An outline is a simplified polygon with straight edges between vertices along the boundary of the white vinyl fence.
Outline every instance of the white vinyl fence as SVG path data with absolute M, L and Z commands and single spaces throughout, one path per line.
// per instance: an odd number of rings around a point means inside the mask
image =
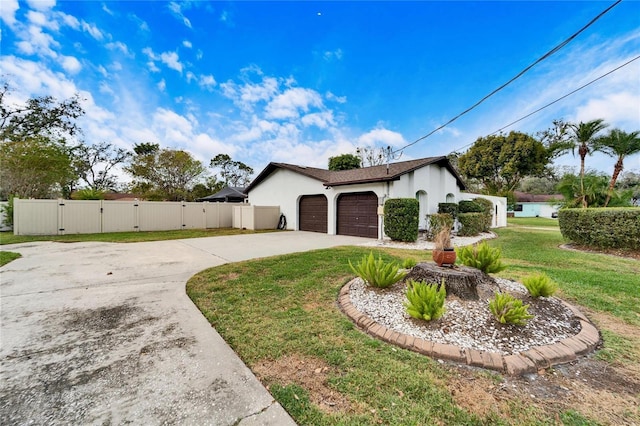
M 253 206 L 235 203 L 120 201 L 90 200 L 51 200 L 19 199 L 15 198 L 14 203 L 14 235 L 57 235 L 116 232 L 220 228 L 236 227 L 254 230 L 263 229 L 276 229 L 280 212 L 279 207 L 267 206 Z M 235 215 L 234 210 L 240 212 Z

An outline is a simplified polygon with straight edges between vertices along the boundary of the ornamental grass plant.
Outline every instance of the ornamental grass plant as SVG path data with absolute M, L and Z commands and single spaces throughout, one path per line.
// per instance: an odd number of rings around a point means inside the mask
M 348 262 L 353 272 L 357 274 L 361 278 L 368 284 L 377 288 L 385 288 L 389 287 L 405 277 L 407 272 L 401 271 L 396 262 L 386 262 L 379 256 L 376 261 L 371 251 L 368 256 L 363 256 L 360 262 L 354 266 L 349 259 Z

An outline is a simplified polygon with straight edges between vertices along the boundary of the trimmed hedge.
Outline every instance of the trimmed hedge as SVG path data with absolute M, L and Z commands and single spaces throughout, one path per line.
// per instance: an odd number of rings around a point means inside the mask
M 610 248 L 640 250 L 640 208 L 572 208 L 570 209 L 560 209 L 558 216 L 560 229 L 564 238 L 578 244 L 598 248 Z
M 458 203 L 458 210 L 460 214 L 465 213 L 480 213 L 484 212 L 485 208 L 481 204 L 476 202 L 476 199 L 472 200 L 463 200 Z
M 491 225 L 492 223 L 494 206 L 493 202 L 487 199 L 483 198 L 474 198 L 473 201 L 483 207 L 484 218 L 484 222 L 482 232 L 486 232 L 490 231 Z
M 485 226 L 486 222 L 486 214 L 477 212 L 472 212 L 470 213 L 460 213 L 458 216 L 458 220 L 461 226 L 458 231 L 458 235 L 463 236 L 474 236 L 479 234 L 484 231 Z
M 438 212 L 439 214 L 446 213 L 450 214 L 454 220 L 457 218 L 458 212 L 458 204 L 456 203 L 439 203 L 438 206 Z
M 413 242 L 417 240 L 419 228 L 419 201 L 413 198 L 400 198 L 396 199 L 390 199 L 385 202 L 384 209 L 384 233 L 393 240 L 408 242 Z

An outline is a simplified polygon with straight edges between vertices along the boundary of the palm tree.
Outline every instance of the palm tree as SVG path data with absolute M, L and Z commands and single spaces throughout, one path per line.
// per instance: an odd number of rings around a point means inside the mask
M 640 152 L 640 131 L 636 131 L 631 133 L 627 133 L 618 129 L 612 129 L 608 135 L 597 139 L 597 149 L 614 158 L 617 158 L 612 176 L 609 184 L 607 196 L 604 207 L 608 205 L 618 177 L 623 169 L 623 161 L 625 157 Z
M 595 139 L 596 134 L 608 126 L 603 119 L 595 119 L 585 123 L 581 122 L 578 124 L 571 124 L 570 126 L 572 134 L 570 139 L 573 144 L 572 150 L 575 154 L 575 150 L 576 146 L 581 160 L 580 173 L 582 207 L 587 207 L 587 197 L 585 196 L 584 185 L 585 161 L 586 156 L 595 150 Z

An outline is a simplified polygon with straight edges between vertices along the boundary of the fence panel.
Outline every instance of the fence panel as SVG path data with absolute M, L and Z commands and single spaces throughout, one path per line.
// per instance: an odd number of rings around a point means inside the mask
M 279 221 L 280 211 L 280 206 L 254 206 L 254 225 L 253 229 L 257 230 L 270 229 L 276 229 Z
M 14 198 L 14 235 L 57 235 L 59 227 L 58 222 L 58 200 L 45 200 L 23 199 Z
M 139 203 L 138 211 L 139 231 L 179 230 L 183 228 L 182 215 L 182 211 L 183 207 L 181 202 L 160 202 L 144 201 Z
M 102 202 L 99 200 L 77 200 L 73 201 L 67 200 L 61 200 L 59 204 L 59 221 L 60 225 L 59 232 L 60 235 L 71 234 L 81 234 L 98 233 L 102 232 L 101 215 L 101 208 Z
M 102 201 L 102 232 L 125 232 L 138 231 L 138 201 Z
M 183 212 L 183 229 L 202 229 L 206 228 L 206 212 L 205 208 L 204 203 L 196 203 L 193 202 L 189 203 L 184 203 Z

